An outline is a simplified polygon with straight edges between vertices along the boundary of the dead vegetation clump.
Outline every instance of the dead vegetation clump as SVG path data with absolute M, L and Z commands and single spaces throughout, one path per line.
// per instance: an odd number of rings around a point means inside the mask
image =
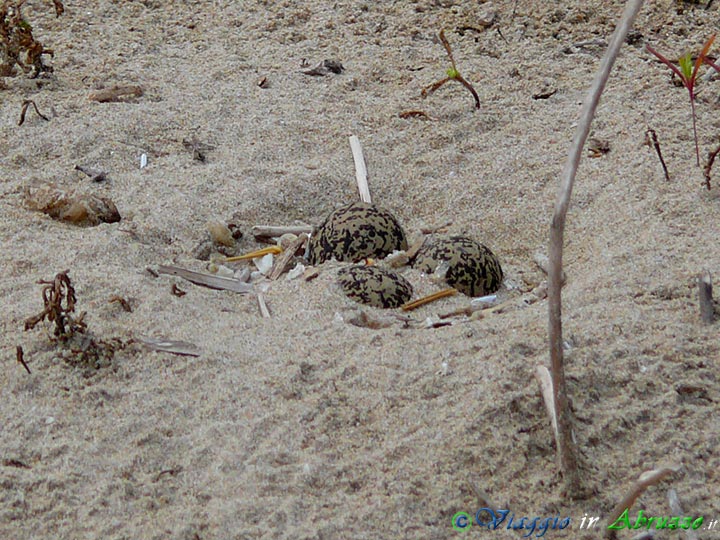
M 34 78 L 45 72 L 52 72 L 52 67 L 45 65 L 42 59 L 43 55 L 54 55 L 53 51 L 44 47 L 34 36 L 32 26 L 23 17 L 21 9 L 26 0 L 3 0 L 0 4 L 0 76 L 10 77 L 16 75 L 15 66 L 19 66 L 25 73 L 29 73 Z M 57 18 L 65 11 L 61 0 L 52 0 Z
M 121 216 L 116 206 L 111 199 L 88 193 L 67 192 L 59 188 L 54 184 L 47 184 L 34 189 L 25 188 L 24 193 L 25 204 L 28 209 L 42 212 L 54 219 L 80 226 L 96 226 L 102 223 L 115 223 L 121 221 Z
M 43 310 L 35 316 L 30 317 L 25 321 L 24 328 L 28 332 L 41 322 L 46 320 L 54 325 L 53 333 L 59 346 L 63 348 L 62 355 L 69 364 L 96 369 L 109 366 L 116 352 L 128 345 L 117 338 L 109 340 L 101 340 L 88 331 L 87 326 L 84 320 L 85 312 L 75 313 L 77 299 L 74 288 L 66 270 L 57 274 L 52 281 L 44 280 L 37 281 L 43 287 L 41 292 L 44 306 Z

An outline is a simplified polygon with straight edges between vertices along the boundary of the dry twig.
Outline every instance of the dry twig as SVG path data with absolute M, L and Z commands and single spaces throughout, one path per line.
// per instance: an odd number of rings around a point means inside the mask
M 562 342 L 562 315 L 561 311 L 563 243 L 565 223 L 573 185 L 584 145 L 589 133 L 593 117 L 612 67 L 627 34 L 643 2 L 642 0 L 629 0 L 584 103 L 568 158 L 564 168 L 551 227 L 549 257 L 550 261 L 549 276 L 549 344 L 553 378 L 554 402 L 557 416 L 560 444 L 557 449 L 568 495 L 572 498 L 580 497 L 585 492 L 580 475 L 576 448 L 572 436 L 572 424 L 570 416 L 565 378 Z
M 257 295 L 258 306 L 260 311 L 263 318 L 271 318 L 271 314 L 269 310 L 263 293 L 259 292 Z
M 268 239 L 277 238 L 285 234 L 292 234 L 299 235 L 304 233 L 310 235 L 313 231 L 313 227 L 308 225 L 286 226 L 271 226 L 259 225 L 252 227 L 251 231 L 254 237 L 258 241 L 267 241 Z
M 50 121 L 50 119 L 46 116 L 41 113 L 40 112 L 36 104 L 33 100 L 24 100 L 22 104 L 20 118 L 18 122 L 18 126 L 20 126 L 24 123 L 26 115 L 27 110 L 30 105 L 32 105 L 37 115 L 41 118 L 46 121 Z
M 660 162 L 663 169 L 666 181 L 670 181 L 669 173 L 661 152 L 657 134 L 654 129 L 649 128 L 646 133 L 646 135 L 652 143 Z
M 31 371 L 29 367 L 24 359 L 24 352 L 22 346 L 16 346 L 16 354 L 17 362 L 21 364 L 27 372 L 29 374 L 31 374 Z
M 709 153 L 707 162 L 704 168 L 705 185 L 708 190 L 712 189 L 711 188 L 711 170 L 715 159 L 720 151 L 720 145 L 715 150 Z

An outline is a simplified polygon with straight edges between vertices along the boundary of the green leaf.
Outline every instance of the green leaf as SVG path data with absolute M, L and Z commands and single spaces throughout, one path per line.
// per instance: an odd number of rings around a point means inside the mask
M 691 80 L 693 72 L 694 64 L 692 60 L 692 56 L 690 52 L 679 59 L 679 63 L 681 71 L 687 80 Z
M 457 69 L 453 67 L 451 67 L 446 71 L 448 78 L 452 79 L 456 79 L 459 77 L 459 73 Z

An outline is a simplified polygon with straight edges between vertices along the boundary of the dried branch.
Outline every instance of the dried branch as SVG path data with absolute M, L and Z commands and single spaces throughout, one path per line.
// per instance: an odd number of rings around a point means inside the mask
M 654 129 L 649 128 L 646 133 L 646 135 L 652 143 L 660 162 L 663 169 L 666 181 L 670 181 L 670 179 L 667 167 L 662 155 L 658 139 L 657 134 Z
M 584 103 L 570 151 L 562 176 L 550 232 L 549 304 L 549 343 L 553 380 L 554 400 L 557 416 L 560 444 L 557 450 L 568 495 L 573 499 L 582 495 L 584 491 L 578 467 L 577 451 L 572 436 L 572 424 L 570 416 L 565 378 L 562 342 L 562 314 L 561 310 L 563 241 L 566 218 L 574 181 L 584 145 L 589 133 L 592 120 L 612 67 L 627 34 L 643 2 L 642 0 L 629 0 Z

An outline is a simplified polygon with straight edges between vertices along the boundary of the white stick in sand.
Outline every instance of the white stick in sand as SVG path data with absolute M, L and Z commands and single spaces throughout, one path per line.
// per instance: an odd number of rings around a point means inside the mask
M 361 144 L 357 136 L 351 135 L 349 139 L 350 144 L 354 160 L 356 172 L 356 178 L 361 200 L 367 203 L 372 203 L 367 177 L 367 169 Z

